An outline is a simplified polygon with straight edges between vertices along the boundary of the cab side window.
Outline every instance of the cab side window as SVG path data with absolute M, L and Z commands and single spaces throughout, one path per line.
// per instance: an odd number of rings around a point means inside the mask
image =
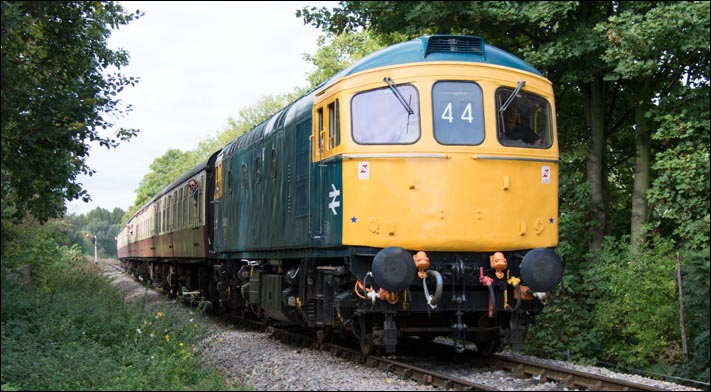
M 339 102 L 340 101 L 336 100 L 328 105 L 329 127 L 329 150 L 334 148 L 340 144 L 340 123 L 339 106 Z
M 537 95 L 522 91 L 513 95 L 514 90 L 510 88 L 499 88 L 496 93 L 497 132 L 497 136 L 501 144 L 505 146 L 516 147 L 547 148 L 551 146 L 553 141 L 552 131 L 551 108 L 549 102 L 544 98 Z

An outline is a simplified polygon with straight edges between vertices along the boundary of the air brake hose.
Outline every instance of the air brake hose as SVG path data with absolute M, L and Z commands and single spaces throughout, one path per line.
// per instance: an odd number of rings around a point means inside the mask
M 508 309 L 511 312 L 515 312 L 520 307 L 521 301 L 521 297 L 522 295 L 521 290 L 519 285 L 517 285 L 516 284 L 515 289 L 517 293 L 517 299 L 516 306 Z
M 362 283 L 360 280 L 357 280 L 354 287 L 354 291 L 357 296 L 362 299 L 366 299 L 366 296 L 359 293 L 359 287 L 363 289 L 364 290 Z
M 372 274 L 372 272 L 368 272 L 365 276 L 363 280 L 363 287 L 364 287 L 367 299 L 371 300 L 372 304 L 375 304 L 377 297 L 378 299 L 378 294 L 372 287 L 368 288 L 366 284 L 368 278 L 373 279 Z
M 522 294 L 520 286 L 520 279 L 519 279 L 515 277 L 511 277 L 507 282 L 512 285 L 513 285 L 516 291 L 517 295 L 517 302 L 515 307 L 507 309 L 511 312 L 515 312 L 520 306 L 522 298 Z
M 493 280 L 491 277 L 484 275 L 483 268 L 484 267 L 480 267 L 480 277 L 479 279 L 481 283 L 487 287 L 490 295 L 489 302 L 489 318 L 494 318 L 496 314 L 496 302 L 492 282 L 493 284 Z
M 371 297 L 369 293 L 373 291 L 372 288 L 373 287 L 369 288 L 365 285 L 369 277 L 372 279 L 372 273 L 368 272 L 365 276 L 362 283 L 360 280 L 357 280 L 355 284 L 354 289 L 355 292 L 358 297 L 363 299 L 367 299 Z M 362 296 L 357 289 L 362 288 L 363 292 Z
M 496 301 L 494 293 L 493 285 L 487 285 L 490 296 L 489 318 L 494 318 L 496 315 Z
M 432 270 L 427 270 L 426 273 L 425 278 L 422 279 L 424 292 L 427 303 L 434 310 L 442 297 L 443 287 L 443 281 L 441 275 L 438 271 Z M 430 295 L 427 286 L 426 280 L 428 275 L 434 276 L 436 280 L 436 289 L 434 297 Z

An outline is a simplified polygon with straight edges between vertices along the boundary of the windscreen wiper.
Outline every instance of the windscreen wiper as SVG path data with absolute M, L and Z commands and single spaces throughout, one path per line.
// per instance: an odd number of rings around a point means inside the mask
M 400 102 L 408 113 L 410 115 L 414 114 L 413 110 L 409 104 L 404 98 L 393 81 L 390 77 L 386 77 L 382 80 L 387 83 L 389 88 L 392 90 L 396 97 Z
M 517 87 L 504 103 L 498 111 L 502 113 L 506 110 L 513 100 L 518 92 L 525 86 L 525 81 L 519 81 Z

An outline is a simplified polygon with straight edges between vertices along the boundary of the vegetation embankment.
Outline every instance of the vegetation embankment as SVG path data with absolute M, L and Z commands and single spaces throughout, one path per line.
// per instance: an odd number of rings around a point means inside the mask
M 35 233 L 24 233 L 30 244 L 23 250 L 36 257 L 32 263 L 32 283 L 28 284 L 12 276 L 11 268 L 18 259 L 11 254 L 2 255 L 2 390 L 216 390 L 235 389 L 225 382 L 225 378 L 211 369 L 200 365 L 200 359 L 195 348 L 204 333 L 192 319 L 181 321 L 169 308 L 156 310 L 144 301 L 128 304 L 124 303 L 124 297 L 77 248 L 54 245 L 49 232 L 42 230 Z

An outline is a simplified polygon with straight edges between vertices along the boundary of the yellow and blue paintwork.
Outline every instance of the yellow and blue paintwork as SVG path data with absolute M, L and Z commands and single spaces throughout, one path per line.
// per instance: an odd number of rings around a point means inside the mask
M 515 81 L 526 80 L 526 89 L 554 103 L 551 83 L 536 73 L 479 63 L 427 62 L 371 69 L 351 75 L 332 84 L 316 99 L 315 106 L 338 98 L 340 102 L 349 102 L 353 95 L 365 89 L 383 85 L 383 78 L 388 76 L 402 84 L 413 84 L 421 93 L 421 137 L 412 145 L 358 145 L 351 136 L 349 112 L 344 110 L 341 121 L 342 139 L 340 146 L 326 151 L 322 161 L 339 163 L 342 168 L 338 215 L 342 224 L 342 244 L 378 247 L 397 246 L 405 249 L 439 251 L 494 251 L 556 246 L 558 241 L 558 183 L 559 163 L 558 146 L 555 137 L 548 148 L 519 148 L 502 146 L 496 138 L 496 115 L 493 99 L 484 99 L 485 138 L 481 144 L 473 146 L 440 145 L 434 138 L 432 127 L 433 122 L 429 92 L 436 80 L 446 79 L 476 82 L 482 89 L 484 98 L 493 97 L 496 89 L 502 86 L 516 88 Z
M 503 86 L 514 89 L 518 80 L 526 81 L 524 91 L 543 97 L 554 107 L 552 85 L 539 72 L 525 62 L 474 37 L 470 40 L 479 46 L 466 53 L 436 52 L 427 54 L 430 37 L 423 37 L 375 52 L 335 75 L 316 89 L 226 146 L 219 157 L 224 191 L 210 206 L 214 207 L 215 252 L 230 257 L 298 257 L 306 255 L 347 255 L 349 246 L 385 247 L 396 246 L 413 250 L 481 252 L 556 246 L 558 239 L 558 147 L 555 135 L 547 148 L 522 148 L 502 146 L 496 137 L 496 110 L 493 99 L 495 90 Z M 361 145 L 354 142 L 351 132 L 350 101 L 359 92 L 384 87 L 386 77 L 415 87 L 419 92 L 421 137 L 412 145 Z M 482 89 L 485 135 L 481 144 L 468 146 L 442 145 L 433 136 L 432 85 L 439 80 L 472 81 Z M 332 120 L 326 115 L 321 125 L 316 118 L 337 100 L 340 104 L 338 145 L 322 134 Z

